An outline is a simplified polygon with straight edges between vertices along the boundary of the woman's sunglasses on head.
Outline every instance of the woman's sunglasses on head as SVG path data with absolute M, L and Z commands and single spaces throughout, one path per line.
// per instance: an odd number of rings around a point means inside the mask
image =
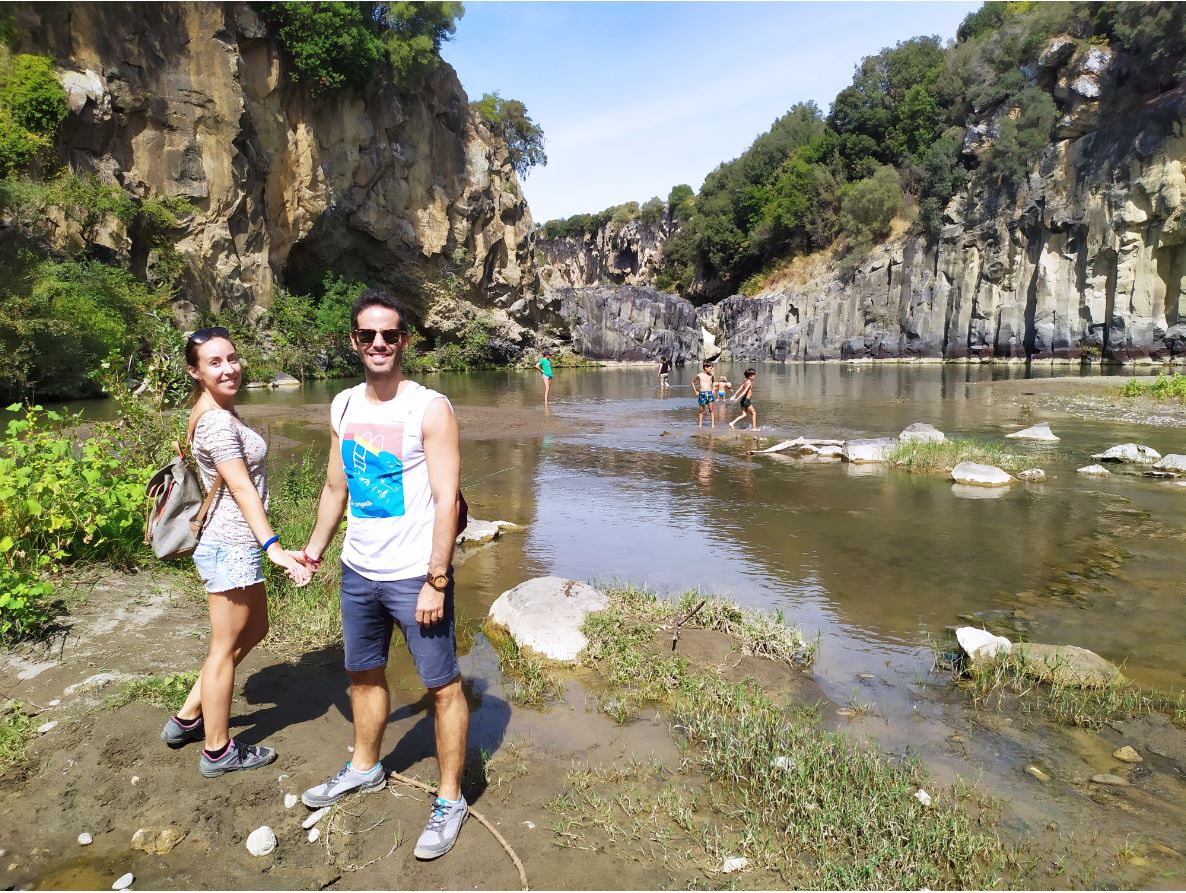
M 191 344 L 200 345 L 214 338 L 225 338 L 229 340 L 230 336 L 229 330 L 225 327 L 220 326 L 216 326 L 198 330 L 188 335 L 188 340 Z
M 369 345 L 373 343 L 377 336 L 381 335 L 386 344 L 395 344 L 404 333 L 403 329 L 383 329 L 381 330 L 357 328 L 353 330 L 354 337 L 361 343 L 365 345 Z

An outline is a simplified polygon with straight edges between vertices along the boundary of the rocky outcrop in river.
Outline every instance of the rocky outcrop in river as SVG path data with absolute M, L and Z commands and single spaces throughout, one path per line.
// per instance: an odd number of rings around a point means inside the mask
M 188 267 L 181 296 L 193 305 L 216 309 L 229 305 L 267 305 L 277 285 L 308 286 L 328 268 L 413 295 L 421 318 L 429 310 L 425 287 L 452 271 L 465 298 L 486 306 L 514 308 L 516 321 L 533 327 L 540 321 L 528 235 L 532 221 L 505 146 L 469 110 L 467 97 L 451 67 L 442 63 L 421 88 L 404 92 L 383 83 L 317 100 L 289 78 L 279 46 L 248 3 L 97 4 L 23 5 L 15 8 L 19 51 L 47 53 L 57 61 L 71 111 L 58 144 L 75 173 L 91 172 L 134 193 L 185 196 L 197 206 L 178 245 Z M 99 239 L 151 277 L 153 257 L 138 257 L 130 234 L 112 222 Z
M 635 285 L 652 283 L 661 266 L 663 245 L 675 226 L 665 218 L 657 223 L 647 223 L 636 219 L 619 226 L 611 221 L 600 227 L 594 233 L 553 239 L 537 238 L 536 247 L 540 255 L 540 281 L 545 289 L 576 288 L 602 284 Z
M 566 288 L 552 294 L 559 299 L 559 313 L 570 328 L 573 350 L 590 359 L 633 361 L 655 360 L 662 355 L 680 362 L 699 357 L 702 337 L 695 308 L 686 300 L 645 286 L 595 286 L 586 288 Z

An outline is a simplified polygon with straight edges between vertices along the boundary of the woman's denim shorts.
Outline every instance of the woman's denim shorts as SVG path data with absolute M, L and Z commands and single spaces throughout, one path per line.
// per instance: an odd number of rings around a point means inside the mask
M 208 593 L 219 593 L 234 589 L 247 587 L 263 581 L 262 564 L 263 555 L 256 544 L 230 544 L 201 541 L 193 553 L 193 561 Z

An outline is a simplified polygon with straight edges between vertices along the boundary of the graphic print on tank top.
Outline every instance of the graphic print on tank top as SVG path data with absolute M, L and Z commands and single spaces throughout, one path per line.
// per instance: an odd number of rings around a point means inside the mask
M 404 424 L 398 423 L 348 423 L 341 438 L 341 451 L 349 490 L 351 515 L 362 518 L 386 518 L 403 516 L 405 512 L 403 477 L 403 446 Z

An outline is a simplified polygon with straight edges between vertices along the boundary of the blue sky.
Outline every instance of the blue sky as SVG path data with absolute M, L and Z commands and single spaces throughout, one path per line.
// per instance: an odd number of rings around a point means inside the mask
M 454 38 L 442 48 L 442 55 L 456 70 L 471 100 L 491 91 L 525 102 L 531 117 L 545 129 L 548 165 L 534 169 L 522 184 L 537 222 L 666 194 L 678 182 L 699 188 L 704 176 L 720 163 L 736 157 L 796 101 L 814 100 L 826 114 L 831 98 L 849 82 L 860 59 L 904 39 L 925 33 L 952 39 L 960 21 L 978 2 L 468 2 Z

